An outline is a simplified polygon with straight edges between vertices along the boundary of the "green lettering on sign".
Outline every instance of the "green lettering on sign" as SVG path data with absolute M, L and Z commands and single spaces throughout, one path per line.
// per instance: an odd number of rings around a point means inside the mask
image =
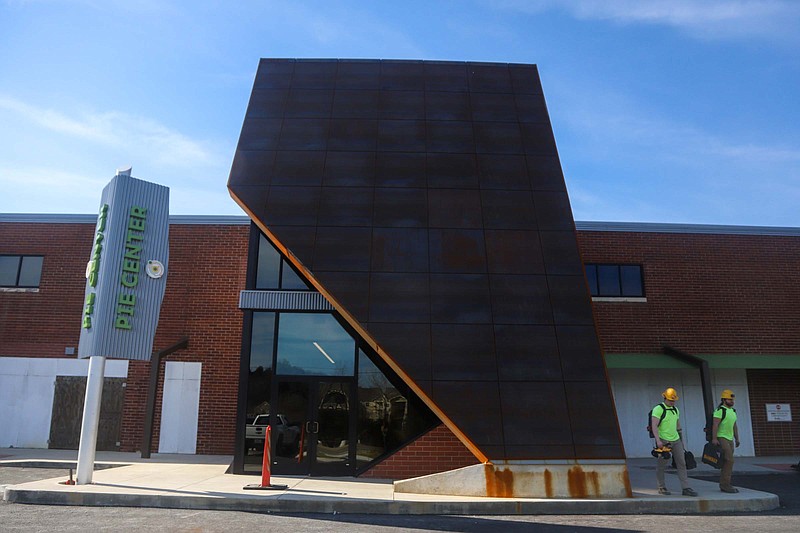
M 144 236 L 147 209 L 137 206 L 132 206 L 129 211 L 129 215 L 122 266 L 122 271 L 120 275 L 120 284 L 127 289 L 135 290 L 138 285 L 141 262 L 142 243 Z M 128 330 L 132 329 L 132 319 L 134 314 L 136 299 L 135 294 L 122 292 L 118 296 L 116 309 L 115 328 Z
M 99 212 L 98 221 L 91 258 L 87 270 L 87 279 L 90 287 L 96 287 L 98 282 L 103 246 L 104 236 L 109 208 L 108 204 L 103 204 Z M 92 325 L 91 317 L 93 313 L 96 294 L 92 292 L 87 295 L 84 308 L 84 314 L 81 326 L 85 329 L 90 329 Z

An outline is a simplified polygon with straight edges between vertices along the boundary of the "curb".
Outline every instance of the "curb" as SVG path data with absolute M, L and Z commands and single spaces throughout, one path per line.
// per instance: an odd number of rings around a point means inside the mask
M 760 492 L 754 498 L 725 500 L 704 498 L 675 500 L 649 499 L 601 500 L 556 500 L 542 501 L 520 500 L 449 502 L 438 501 L 376 500 L 348 500 L 329 498 L 307 499 L 283 493 L 260 498 L 229 495 L 218 497 L 162 495 L 144 495 L 16 489 L 12 486 L 6 486 L 3 499 L 10 503 L 56 505 L 139 507 L 301 514 L 314 513 L 328 514 L 449 515 L 570 515 L 649 514 L 695 514 L 766 511 L 779 507 L 779 500 L 776 495 Z
M 77 469 L 77 461 L 43 460 L 8 460 L 4 461 L 0 461 L 0 467 L 36 468 L 51 469 Z M 130 466 L 132 463 L 94 463 L 93 470 L 100 470 L 124 466 Z

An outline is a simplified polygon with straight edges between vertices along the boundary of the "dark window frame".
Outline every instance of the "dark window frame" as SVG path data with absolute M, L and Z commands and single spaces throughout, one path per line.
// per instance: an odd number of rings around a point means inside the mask
M 14 284 L 10 285 L 4 284 L 0 284 L 0 288 L 38 289 L 41 284 L 41 279 L 44 263 L 44 255 L 34 254 L 29 255 L 17 254 L 0 254 L 0 257 L 8 257 L 17 258 L 17 263 L 16 274 L 14 280 Z M 37 283 L 34 285 L 20 285 L 20 279 L 23 275 L 23 266 L 26 258 L 40 258 L 41 262 L 38 268 Z
M 255 258 L 254 287 L 258 290 L 273 290 L 296 291 L 306 292 L 315 290 L 310 285 L 294 268 L 283 255 L 270 241 L 264 234 L 257 230 L 258 237 L 255 239 L 256 245 Z M 276 265 L 273 265 L 278 278 L 277 287 L 269 287 L 268 284 L 259 279 L 259 264 L 260 250 L 262 245 L 267 245 L 275 252 L 274 257 L 279 260 Z M 302 283 L 305 287 L 298 287 L 297 282 Z
M 585 263 L 584 268 L 591 297 L 608 298 L 645 298 L 646 294 L 644 276 L 644 268 L 642 264 L 620 263 Z M 616 269 L 616 279 L 617 291 L 610 291 L 602 290 L 599 272 L 599 267 Z M 623 272 L 623 266 L 627 269 L 638 268 L 638 290 L 626 290 L 625 287 Z

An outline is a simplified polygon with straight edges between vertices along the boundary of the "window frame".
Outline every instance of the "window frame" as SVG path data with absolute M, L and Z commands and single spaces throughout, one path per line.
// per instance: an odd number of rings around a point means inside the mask
M 646 299 L 647 294 L 645 284 L 644 267 L 642 264 L 630 263 L 590 263 L 588 262 L 584 264 L 584 270 L 591 298 L 612 299 Z M 599 272 L 599 267 L 616 267 L 616 279 L 619 292 L 618 294 L 605 292 L 601 292 Z M 625 293 L 623 281 L 622 267 L 636 267 L 639 271 L 639 286 L 640 292 L 636 294 Z
M 294 268 L 262 232 L 258 231 L 258 236 L 255 255 L 256 262 L 254 280 L 254 285 L 256 290 L 269 290 L 296 291 L 300 292 L 313 291 L 309 284 Z M 259 274 L 259 268 L 262 264 L 262 246 L 269 246 L 269 250 L 273 260 L 277 260 L 277 263 L 273 265 L 270 271 L 277 275 L 277 287 L 268 287 L 269 284 L 260 279 Z M 286 287 L 283 285 L 295 285 L 292 281 L 299 281 L 305 287 L 290 286 Z M 293 277 L 287 274 L 287 268 L 293 275 Z
M 0 289 L 39 289 L 41 285 L 41 279 L 44 263 L 44 255 L 38 254 L 0 254 L 0 257 L 8 257 L 17 258 L 17 263 L 16 272 L 13 285 L 6 285 L 0 284 Z M 38 280 L 36 285 L 20 285 L 20 279 L 23 274 L 23 267 L 26 258 L 40 258 L 41 260 L 38 269 Z

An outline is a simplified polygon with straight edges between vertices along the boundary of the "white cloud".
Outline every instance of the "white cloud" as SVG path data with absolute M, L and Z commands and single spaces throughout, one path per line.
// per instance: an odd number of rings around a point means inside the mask
M 130 157 L 151 160 L 154 164 L 184 168 L 219 164 L 221 160 L 208 142 L 199 141 L 173 130 L 154 120 L 114 111 L 108 112 L 94 112 L 70 116 L 61 112 L 28 104 L 18 99 L 0 94 L 0 111 L 6 111 L 13 115 L 12 120 L 37 125 L 41 128 L 67 137 L 126 152 Z
M 113 111 L 63 112 L 31 104 L 11 96 L 0 94 L 0 182 L 0 212 L 34 211 L 41 212 L 95 212 L 99 200 L 100 192 L 113 175 L 115 169 L 132 164 L 134 176 L 164 184 L 172 189 L 171 204 L 180 213 L 234 214 L 240 212 L 228 198 L 225 187 L 233 147 L 229 140 L 198 140 L 173 129 L 154 119 Z
M 498 5 L 503 8 L 533 14 L 549 10 L 564 10 L 575 18 L 587 20 L 606 20 L 624 24 L 655 24 L 677 28 L 700 38 L 735 38 L 755 36 L 772 40 L 787 39 L 795 40 L 797 36 L 796 29 L 800 23 L 800 2 L 793 0 L 611 0 L 503 0 Z
M 111 177 L 100 179 L 89 174 L 83 174 L 54 168 L 42 167 L 19 168 L 3 164 L 0 168 L 0 183 L 7 194 L 0 195 L 0 212 L 31 212 L 94 213 L 99 205 L 101 191 Z M 33 205 L 38 206 L 33 211 L 29 208 Z

